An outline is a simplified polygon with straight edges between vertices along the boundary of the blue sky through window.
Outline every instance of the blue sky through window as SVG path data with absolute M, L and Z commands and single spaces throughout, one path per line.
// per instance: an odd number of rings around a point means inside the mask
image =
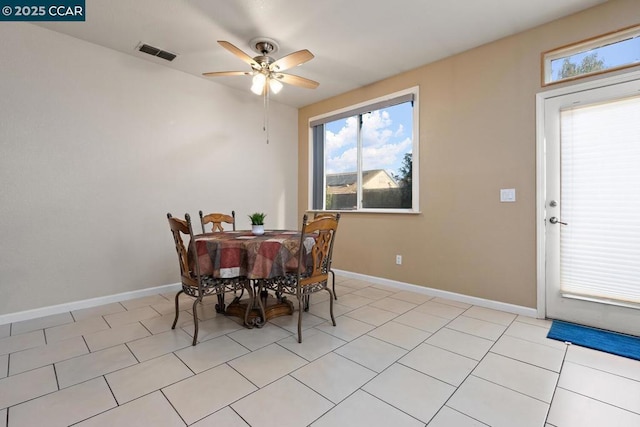
M 404 103 L 374 111 L 363 115 L 362 140 L 362 160 L 363 170 L 384 169 L 396 176 L 401 166 L 405 153 L 412 151 L 413 129 L 413 107 L 411 102 Z M 357 116 L 325 123 L 325 142 L 326 174 L 357 171 L 357 131 L 358 123 Z
M 611 68 L 636 63 L 640 63 L 640 37 L 635 37 L 592 49 L 569 56 L 571 62 L 579 65 L 585 56 L 597 52 L 598 59 L 603 60 L 605 64 L 605 68 Z M 564 58 L 561 58 L 551 61 L 552 81 L 556 81 L 561 79 L 560 73 L 562 69 Z

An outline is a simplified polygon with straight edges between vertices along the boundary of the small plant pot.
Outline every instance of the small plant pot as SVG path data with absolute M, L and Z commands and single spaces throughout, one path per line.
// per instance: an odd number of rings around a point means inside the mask
M 257 235 L 263 235 L 265 231 L 264 229 L 264 225 L 252 225 L 252 234 Z

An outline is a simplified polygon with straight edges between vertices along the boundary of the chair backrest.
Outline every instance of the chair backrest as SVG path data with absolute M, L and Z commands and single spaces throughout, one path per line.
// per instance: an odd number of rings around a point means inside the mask
M 199 269 L 196 261 L 195 264 L 195 272 L 191 269 L 189 261 L 189 253 L 187 248 L 193 244 L 193 232 L 189 213 L 185 214 L 185 219 L 175 218 L 168 212 L 167 216 L 172 234 L 174 239 L 175 246 L 179 261 L 182 283 L 191 286 L 199 286 Z M 186 247 L 182 236 L 189 236 L 189 242 Z
M 314 220 L 322 218 L 339 218 L 340 214 L 338 212 L 338 214 L 327 212 L 314 212 Z M 333 244 L 331 248 L 331 252 L 329 255 L 329 269 L 331 268 L 332 254 Z
M 328 212 L 314 212 L 314 220 L 317 219 L 327 217 L 334 217 L 334 219 L 336 215 Z
M 199 214 L 202 228 L 202 232 L 205 233 L 205 224 L 212 223 L 212 232 L 220 231 L 224 231 L 222 223 L 232 224 L 234 232 L 236 230 L 235 223 L 235 211 L 232 211 L 231 215 L 220 213 L 210 213 L 204 216 L 202 211 L 199 211 Z
M 300 248 L 298 262 L 298 280 L 299 286 L 303 286 L 326 282 L 331 264 L 333 247 L 340 217 L 339 212 L 335 215 L 324 215 L 309 222 L 306 214 L 304 215 L 301 233 Z M 309 252 L 304 250 L 304 245 L 305 239 L 311 234 L 315 234 L 315 242 L 311 249 L 311 263 L 306 266 L 305 259 L 305 255 Z

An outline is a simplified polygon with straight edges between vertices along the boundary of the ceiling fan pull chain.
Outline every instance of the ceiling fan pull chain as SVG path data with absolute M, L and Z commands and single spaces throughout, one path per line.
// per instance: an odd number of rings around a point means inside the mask
M 268 81 L 265 81 L 264 92 L 264 110 L 263 127 L 263 131 L 265 131 L 266 135 L 266 143 L 269 144 L 269 117 L 268 113 L 269 107 L 269 88 Z

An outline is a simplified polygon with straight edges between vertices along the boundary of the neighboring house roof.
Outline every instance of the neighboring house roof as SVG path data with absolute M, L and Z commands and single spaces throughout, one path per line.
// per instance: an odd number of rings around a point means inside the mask
M 327 174 L 326 179 L 327 191 L 331 194 L 347 194 L 356 192 L 356 172 Z M 398 183 L 390 173 L 383 169 L 363 171 L 363 188 L 368 189 L 391 188 L 395 188 L 399 187 Z

